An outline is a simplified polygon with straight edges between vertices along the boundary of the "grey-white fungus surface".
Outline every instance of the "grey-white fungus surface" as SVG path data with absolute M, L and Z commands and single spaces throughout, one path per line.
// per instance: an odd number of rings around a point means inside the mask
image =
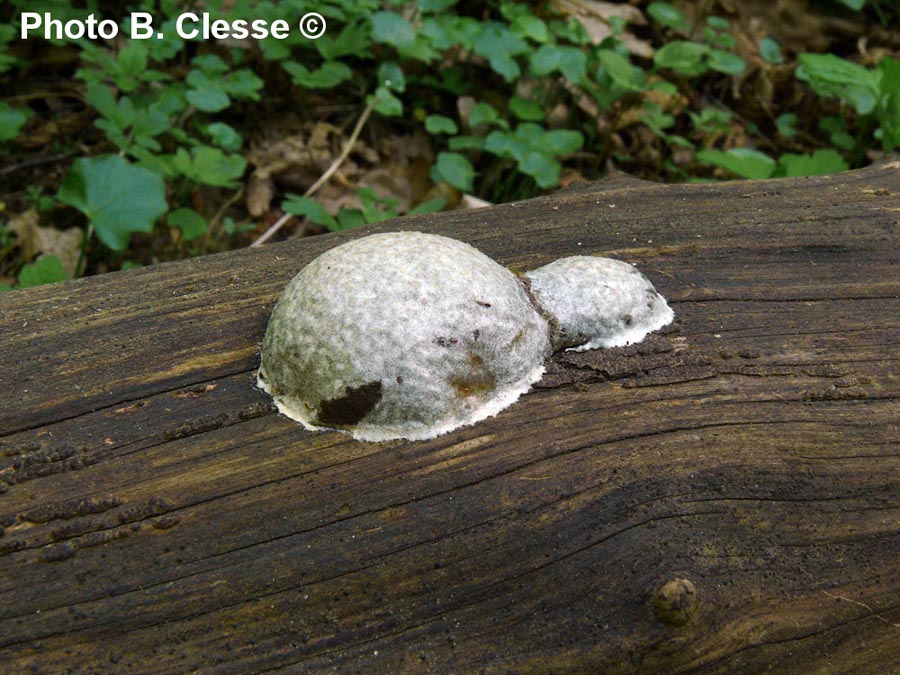
M 664 298 L 657 292 L 649 280 L 634 266 L 615 259 L 587 256 L 573 256 L 558 260 L 527 273 L 532 297 L 551 318 L 554 325 L 553 343 L 554 349 L 566 347 L 576 351 L 598 348 L 618 347 L 641 341 L 648 334 L 665 326 L 673 320 L 674 314 Z
M 413 232 L 375 234 L 337 246 L 315 259 L 295 276 L 275 306 L 264 340 L 257 384 L 272 395 L 280 411 L 310 429 L 333 428 L 348 430 L 359 440 L 426 439 L 495 414 L 512 403 L 542 376 L 550 345 L 547 322 L 532 305 L 522 284 L 510 271 L 467 244 L 449 238 Z
M 311 429 L 340 429 L 360 440 L 427 439 L 496 414 L 511 404 L 543 375 L 545 360 L 553 349 L 619 346 L 636 341 L 673 320 L 672 310 L 644 276 L 628 263 L 585 256 L 566 258 L 529 272 L 524 281 L 468 244 L 441 236 L 412 232 L 374 234 L 334 247 L 308 264 L 291 281 L 274 308 L 263 343 L 257 385 L 272 396 L 280 412 Z

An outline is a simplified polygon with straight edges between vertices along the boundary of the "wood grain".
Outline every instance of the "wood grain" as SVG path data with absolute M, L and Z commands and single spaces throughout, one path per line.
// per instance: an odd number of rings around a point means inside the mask
M 897 232 L 900 219 L 900 162 L 827 177 L 705 185 L 660 185 L 619 178 L 538 199 L 481 210 L 402 219 L 357 230 L 0 295 L 0 672 L 23 672 L 477 672 L 900 672 L 900 282 Z M 348 238 L 389 229 L 419 229 L 465 239 L 504 264 L 523 271 L 570 254 L 610 254 L 637 264 L 671 302 L 679 319 L 673 327 L 635 347 L 555 355 L 541 384 L 497 417 L 427 442 L 360 443 L 338 433 L 310 433 L 280 415 L 251 382 L 268 313 L 289 278 L 314 256 Z

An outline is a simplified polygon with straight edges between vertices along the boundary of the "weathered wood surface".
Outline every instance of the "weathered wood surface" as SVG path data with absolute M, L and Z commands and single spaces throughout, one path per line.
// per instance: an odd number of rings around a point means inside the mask
M 374 673 L 417 672 L 896 672 L 900 656 L 900 282 L 897 232 L 900 219 L 900 162 L 830 177 L 711 185 L 669 186 L 618 180 L 492 209 L 389 222 L 383 226 L 0 295 L 0 672 L 149 672 L 307 670 Z M 268 313 L 287 280 L 308 260 L 343 239 L 390 228 L 422 229 L 466 240 L 507 265 L 526 270 L 570 253 L 610 253 L 638 264 L 674 306 L 679 324 L 638 347 L 555 357 L 541 385 L 494 418 L 428 442 L 359 443 L 337 433 L 310 433 L 280 415 L 250 383 Z

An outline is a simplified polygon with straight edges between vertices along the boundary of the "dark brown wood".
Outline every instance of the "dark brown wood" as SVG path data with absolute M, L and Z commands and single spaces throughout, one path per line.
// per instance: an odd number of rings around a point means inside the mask
M 403 219 L 359 230 L 0 295 L 0 672 L 150 672 L 304 670 L 376 673 L 413 672 L 896 672 L 900 657 L 900 283 L 897 233 L 900 216 L 900 162 L 834 176 L 711 185 L 661 185 L 618 179 L 494 209 Z M 428 230 L 466 240 L 503 263 L 522 271 L 574 253 L 614 255 L 636 263 L 672 303 L 679 320 L 671 329 L 629 349 L 556 354 L 541 384 L 496 417 L 428 442 L 361 443 L 339 433 L 310 433 L 280 415 L 252 383 L 258 348 L 273 303 L 291 276 L 314 256 L 348 238 L 396 228 Z

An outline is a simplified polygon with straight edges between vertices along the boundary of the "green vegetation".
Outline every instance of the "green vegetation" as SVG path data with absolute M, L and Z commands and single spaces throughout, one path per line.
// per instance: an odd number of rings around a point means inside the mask
M 813 52 L 802 38 L 778 41 L 778 25 L 761 20 L 752 25 L 710 1 L 629 5 L 605 19 L 565 14 L 557 4 L 511 2 L 328 0 L 211 0 L 203 6 L 213 19 L 288 21 L 286 39 L 185 39 L 176 32 L 177 17 L 194 6 L 182 0 L 137 0 L 114 16 L 107 3 L 91 0 L 80 10 L 61 0 L 12 0 L 0 13 L 0 261 L 0 290 L 248 245 L 276 221 L 335 230 L 450 207 L 466 192 L 491 203 L 526 198 L 574 180 L 598 178 L 610 164 L 650 180 L 677 181 L 812 175 L 856 168 L 900 146 L 900 61 L 871 41 L 863 54 Z M 20 41 L 21 12 L 49 12 L 62 22 L 95 16 L 113 21 L 121 30 L 117 39 L 43 39 L 41 30 Z M 889 0 L 821 0 L 808 25 L 821 27 L 829 14 L 889 34 L 899 11 Z M 129 40 L 131 11 L 149 12 L 164 39 Z M 298 31 L 298 18 L 311 11 L 327 20 L 325 35 L 311 40 Z

